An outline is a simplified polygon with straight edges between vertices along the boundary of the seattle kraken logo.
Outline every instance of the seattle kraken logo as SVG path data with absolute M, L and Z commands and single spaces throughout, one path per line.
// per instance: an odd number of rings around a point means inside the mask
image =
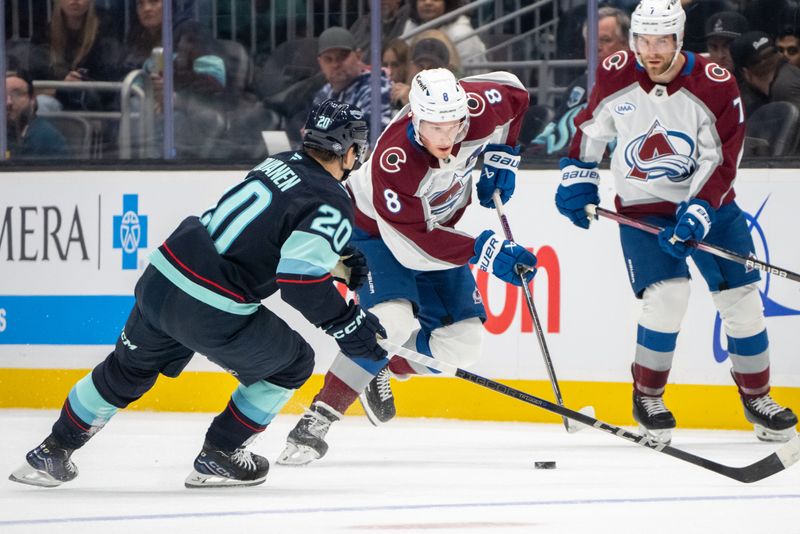
M 625 161 L 630 169 L 627 178 L 644 181 L 666 178 L 673 182 L 681 182 L 686 180 L 696 171 L 697 163 L 692 156 L 695 150 L 695 143 L 687 134 L 674 130 L 668 130 L 656 119 L 646 134 L 635 138 L 625 147 Z
M 771 299 L 768 295 L 771 282 L 771 275 L 768 271 L 765 276 L 764 289 L 759 291 L 764 308 L 764 313 L 765 317 L 775 317 L 800 315 L 800 310 L 790 308 L 782 305 Z M 764 231 L 758 221 L 758 219 L 764 208 L 769 198 L 766 198 L 754 216 L 747 213 L 743 213 L 748 222 L 755 241 L 760 240 L 762 244 L 764 252 L 764 257 L 761 261 L 770 262 L 769 248 Z M 726 360 L 728 356 L 727 350 L 723 349 L 720 339 L 723 335 L 721 325 L 721 319 L 718 312 L 715 317 L 713 339 L 713 349 L 714 357 L 717 362 L 722 362 Z
M 139 248 L 147 247 L 147 238 L 148 216 L 138 214 L 138 194 L 125 194 L 123 198 L 123 215 L 113 217 L 113 248 L 122 250 L 122 266 L 123 270 L 136 269 L 138 265 L 138 256 L 137 252 Z

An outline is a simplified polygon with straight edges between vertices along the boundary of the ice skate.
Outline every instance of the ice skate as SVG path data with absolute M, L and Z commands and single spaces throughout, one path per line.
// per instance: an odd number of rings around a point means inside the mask
M 634 392 L 633 397 L 633 416 L 636 422 L 639 423 L 639 432 L 644 435 L 657 441 L 664 444 L 670 444 L 672 430 L 676 425 L 676 421 L 672 413 L 666 407 L 661 396 L 656 397 L 650 396 L 640 395 Z
M 77 466 L 71 461 L 70 457 L 74 450 L 62 446 L 51 434 L 39 446 L 27 453 L 26 462 L 9 476 L 10 480 L 21 483 L 43 487 L 56 487 L 77 477 L 78 473 Z
M 201 451 L 194 461 L 194 467 L 192 473 L 185 479 L 185 487 L 190 488 L 223 487 L 252 486 L 260 484 L 265 481 L 269 468 L 269 463 L 265 457 L 251 453 L 243 448 L 239 448 L 231 452 L 220 450 L 206 441 Z
M 379 426 L 391 420 L 396 414 L 394 399 L 390 383 L 391 373 L 387 365 L 371 380 L 367 387 L 359 396 L 359 400 L 370 422 L 375 426 Z
M 798 418 L 791 409 L 783 407 L 774 401 L 769 394 L 755 398 L 747 399 L 741 397 L 744 409 L 744 413 L 747 420 L 754 425 L 755 434 L 759 440 L 767 442 L 787 442 L 797 434 L 795 428 L 798 423 Z
M 324 439 L 332 423 L 339 420 L 341 415 L 324 403 L 315 401 L 288 435 L 286 447 L 277 460 L 278 465 L 302 466 L 322 457 L 327 453 L 328 445 Z

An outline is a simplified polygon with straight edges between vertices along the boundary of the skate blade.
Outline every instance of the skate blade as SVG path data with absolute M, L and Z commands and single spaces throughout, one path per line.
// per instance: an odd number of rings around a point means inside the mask
M 287 442 L 286 447 L 275 462 L 279 465 L 292 466 L 305 466 L 321 457 L 319 453 L 314 449 L 306 445 L 290 443 Z
M 26 462 L 26 463 L 9 475 L 9 480 L 20 483 L 40 487 L 55 487 L 60 486 L 63 482 L 53 477 L 49 473 L 34 468 Z
M 258 485 L 264 483 L 266 475 L 258 479 L 245 481 L 224 477 L 217 475 L 209 475 L 193 470 L 185 480 L 185 487 L 190 489 L 207 488 L 236 487 L 245 487 Z
M 645 436 L 662 444 L 667 445 L 671 444 L 672 433 L 672 429 L 649 429 L 640 424 L 639 427 L 639 433 Z
M 776 430 L 770 429 L 759 424 L 754 424 L 754 429 L 756 436 L 760 441 L 769 442 L 778 442 L 783 443 L 788 442 L 797 435 L 797 434 L 793 426 L 783 430 Z

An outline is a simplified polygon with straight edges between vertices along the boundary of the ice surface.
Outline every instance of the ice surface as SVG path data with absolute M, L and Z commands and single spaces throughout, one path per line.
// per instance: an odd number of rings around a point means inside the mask
M 0 410 L 2 437 L 0 441 L 0 533 L 238 533 L 360 533 L 479 533 L 483 532 L 588 533 L 682 533 L 799 532 L 800 465 L 749 486 L 590 428 L 570 435 L 559 425 L 398 419 L 380 428 L 371 427 L 365 418 L 348 417 L 333 426 L 329 435 L 330 451 L 324 459 L 302 469 L 273 465 L 297 416 L 279 416 L 251 449 L 268 457 L 273 464 L 266 483 L 253 488 L 188 490 L 182 484 L 201 445 L 211 414 L 121 412 L 74 457 L 81 473 L 75 481 L 54 489 L 35 488 L 7 481 L 6 477 L 48 433 L 57 411 Z M 767 455 L 778 446 L 757 442 L 751 432 L 679 430 L 674 433 L 673 446 L 730 465 L 746 465 Z M 534 470 L 534 461 L 557 461 L 556 470 Z

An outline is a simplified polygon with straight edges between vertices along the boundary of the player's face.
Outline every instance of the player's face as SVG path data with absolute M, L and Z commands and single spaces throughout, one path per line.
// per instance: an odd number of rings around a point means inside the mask
M 778 51 L 784 55 L 788 61 L 796 66 L 800 67 L 800 39 L 794 36 L 786 36 L 777 40 L 776 43 Z
M 677 48 L 676 39 L 674 35 L 655 35 L 637 34 L 635 38 L 636 49 L 649 76 L 658 76 L 665 73 L 671 65 Z
M 730 51 L 730 44 L 733 40 L 728 38 L 719 36 L 708 37 L 707 43 L 707 47 L 710 61 L 714 62 L 728 70 L 733 72 L 734 66 Z
M 456 140 L 467 123 L 463 120 L 453 120 L 455 121 L 439 122 L 420 121 L 420 136 L 423 145 L 431 154 L 440 159 L 445 159 L 449 157 Z

